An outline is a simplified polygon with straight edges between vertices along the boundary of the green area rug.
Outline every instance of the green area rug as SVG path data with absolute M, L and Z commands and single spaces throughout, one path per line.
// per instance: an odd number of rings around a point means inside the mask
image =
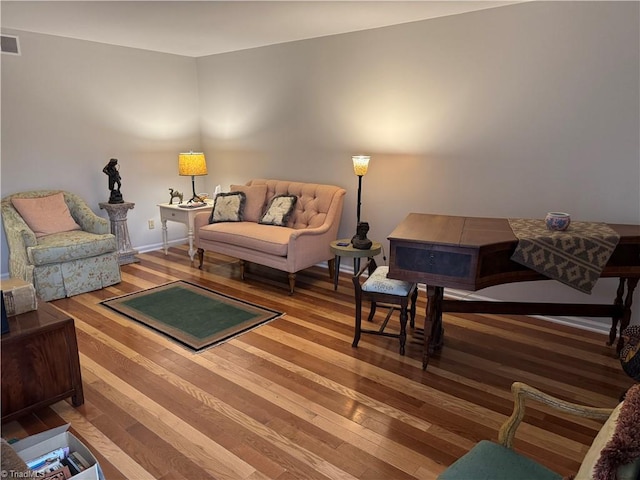
M 281 316 L 282 313 L 222 294 L 198 285 L 183 281 L 177 281 L 138 292 L 109 299 L 100 303 L 105 306 L 161 333 L 194 351 L 198 352 L 223 342 Z

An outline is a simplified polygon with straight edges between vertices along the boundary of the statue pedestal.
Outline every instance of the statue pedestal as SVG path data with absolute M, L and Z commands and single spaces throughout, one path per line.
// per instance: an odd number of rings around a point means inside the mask
M 118 249 L 119 263 L 121 265 L 137 262 L 140 262 L 135 256 L 138 252 L 132 248 L 127 225 L 127 210 L 133 209 L 135 204 L 130 202 L 117 203 L 115 204 L 104 202 L 100 202 L 98 207 L 107 211 L 110 221 L 111 233 L 115 235 Z

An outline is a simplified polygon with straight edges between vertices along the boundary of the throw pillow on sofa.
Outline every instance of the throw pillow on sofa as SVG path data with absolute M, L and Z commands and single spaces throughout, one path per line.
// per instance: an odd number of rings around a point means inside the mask
M 276 195 L 271 200 L 267 209 L 258 223 L 263 224 L 281 226 L 286 226 L 292 213 L 297 201 L 297 197 L 294 195 Z
M 239 222 L 243 221 L 243 212 L 246 201 L 246 195 L 242 192 L 230 192 L 228 193 L 221 193 L 216 196 L 213 209 L 209 219 L 209 223 L 228 222 Z
M 246 196 L 246 202 L 244 207 L 243 218 L 244 221 L 253 222 L 258 222 L 262 214 L 266 199 L 267 189 L 267 184 L 263 185 L 254 185 L 250 186 L 244 185 L 230 185 L 230 192 L 243 192 Z

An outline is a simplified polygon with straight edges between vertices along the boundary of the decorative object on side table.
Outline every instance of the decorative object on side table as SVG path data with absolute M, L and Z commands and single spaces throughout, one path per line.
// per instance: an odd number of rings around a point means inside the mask
M 570 214 L 562 212 L 550 212 L 546 214 L 545 223 L 548 229 L 554 231 L 562 231 L 566 230 L 569 226 L 571 221 Z
M 186 203 L 194 203 L 192 202 L 205 203 L 196 193 L 195 186 L 195 176 L 202 176 L 207 175 L 207 168 L 205 156 L 203 152 L 195 153 L 192 150 L 188 153 L 179 153 L 179 175 L 184 176 L 191 176 L 192 182 L 192 198 Z
M 367 238 L 367 234 L 369 230 L 369 226 L 368 222 L 359 222 L 357 226 L 357 231 L 356 235 L 352 239 L 352 244 L 354 248 L 362 250 L 367 250 L 371 248 L 373 242 Z
M 183 200 L 183 194 L 180 192 L 171 188 L 169 188 L 170 196 L 170 200 L 169 205 L 173 204 L 174 197 L 178 199 L 178 204 L 182 204 Z
M 123 197 L 120 190 L 121 188 L 121 177 L 119 173 L 119 169 L 118 160 L 113 157 L 103 169 L 103 173 L 108 174 L 108 186 L 110 193 L 109 203 L 114 204 L 119 204 L 124 202 Z
M 361 193 L 362 177 L 367 173 L 370 157 L 363 155 L 357 155 L 352 157 L 354 172 L 358 177 L 357 215 L 357 223 L 356 234 L 352 239 L 352 244 L 354 248 L 367 250 L 371 247 L 372 243 L 366 236 L 369 230 L 369 223 L 360 221 L 361 205 Z

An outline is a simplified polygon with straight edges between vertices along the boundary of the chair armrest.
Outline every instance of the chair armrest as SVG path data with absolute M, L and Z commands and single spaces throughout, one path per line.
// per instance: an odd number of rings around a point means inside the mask
M 37 239 L 34 232 L 28 226 L 22 217 L 16 212 L 14 208 L 8 205 L 3 200 L 2 207 L 2 221 L 9 250 L 9 261 L 25 265 L 30 264 L 27 253 L 27 248 L 32 247 L 37 245 Z
M 78 201 L 68 203 L 71 215 L 81 228 L 84 231 L 95 234 L 106 234 L 111 233 L 110 228 L 110 221 L 101 217 L 94 212 L 82 201 L 78 200 Z
M 498 437 L 498 442 L 505 447 L 512 448 L 516 431 L 521 422 L 524 417 L 525 411 L 525 400 L 528 398 L 532 399 L 561 411 L 583 417 L 602 420 L 606 420 L 614 410 L 610 408 L 597 408 L 568 402 L 543 392 L 522 382 L 514 382 L 510 388 L 514 396 L 514 409 L 512 414 L 508 420 L 501 426 Z

